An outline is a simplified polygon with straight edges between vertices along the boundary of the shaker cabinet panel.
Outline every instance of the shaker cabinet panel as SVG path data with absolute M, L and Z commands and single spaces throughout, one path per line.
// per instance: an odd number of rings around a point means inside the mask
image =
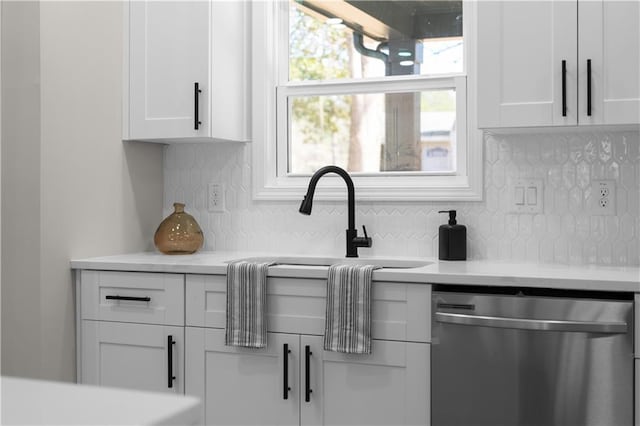
M 174 325 L 179 326 L 184 325 L 184 274 L 179 274 L 84 270 L 80 272 L 82 282 L 81 293 L 81 315 L 82 319 Z
M 522 2 L 504 1 L 478 2 L 477 45 L 478 75 L 478 120 L 480 127 L 508 127 L 577 124 L 576 80 L 577 64 L 577 25 L 576 21 L 577 3 L 569 1 L 526 1 Z M 563 116 L 563 87 L 566 95 L 566 111 Z M 565 84 L 563 85 L 563 60 L 565 64 Z
M 305 355 L 306 346 L 309 346 L 311 353 L 309 365 L 309 385 L 311 389 L 309 401 L 301 400 L 301 425 L 428 425 L 430 421 L 430 390 L 429 386 L 430 356 L 430 345 L 423 343 L 397 342 L 373 340 L 371 355 L 335 353 L 323 350 L 323 338 L 318 336 L 301 336 L 301 356 Z M 305 388 L 306 382 L 300 385 Z
M 81 378 L 82 383 L 87 384 L 183 394 L 184 378 L 184 327 L 178 327 L 155 325 L 120 323 L 102 321 L 82 320 L 82 369 Z
M 430 315 L 431 285 L 398 283 L 375 281 L 372 284 L 372 337 L 378 339 L 426 342 L 430 342 Z M 324 335 L 326 300 L 326 279 L 320 279 L 269 277 L 267 287 L 267 311 L 269 331 L 275 332 Z M 226 275 L 186 275 L 186 325 L 193 326 L 224 328 L 226 307 Z
M 197 396 L 203 400 L 203 416 L 206 425 L 298 425 L 298 405 L 297 388 L 298 370 L 298 336 L 272 333 L 268 333 L 268 347 L 264 349 L 241 348 L 225 346 L 225 331 L 221 329 L 210 329 L 186 327 L 187 348 L 186 353 L 186 394 Z M 291 388 L 285 400 L 284 396 L 284 388 L 285 378 Z M 291 353 L 284 354 L 284 344 L 289 346 Z M 284 369 L 285 361 L 283 357 L 287 357 L 287 378 Z
M 580 58 L 579 93 L 585 95 L 579 98 L 579 107 L 581 123 L 594 124 L 632 124 L 640 122 L 640 2 L 636 1 L 579 1 L 579 48 Z M 587 75 L 590 66 L 591 76 Z
M 198 97 L 200 115 L 205 118 L 209 113 L 209 63 L 211 16 L 211 4 L 206 1 L 129 1 L 128 49 L 129 97 L 129 127 L 126 139 L 177 138 L 207 136 L 209 120 L 202 120 L 201 126 L 195 126 L 195 104 Z M 196 81 L 202 93 L 194 93 Z

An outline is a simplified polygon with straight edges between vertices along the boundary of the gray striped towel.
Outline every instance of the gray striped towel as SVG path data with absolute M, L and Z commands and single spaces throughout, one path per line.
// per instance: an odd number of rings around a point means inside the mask
M 243 261 L 228 264 L 227 271 L 226 327 L 225 345 L 255 348 L 264 348 L 267 344 L 266 308 L 266 286 L 269 263 L 254 263 Z
M 379 267 L 371 265 L 359 265 L 337 264 L 330 266 L 327 284 L 326 314 L 325 319 L 324 349 L 328 351 L 361 354 L 371 354 L 371 284 L 372 272 Z

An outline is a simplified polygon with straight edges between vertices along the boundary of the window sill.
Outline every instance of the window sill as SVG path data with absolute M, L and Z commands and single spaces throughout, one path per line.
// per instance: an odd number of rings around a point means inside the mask
M 402 177 L 398 176 L 364 177 L 352 176 L 354 182 L 356 199 L 366 201 L 390 201 L 394 202 L 415 201 L 482 201 L 482 182 L 481 171 L 469 176 L 454 176 Z M 306 192 L 310 177 L 305 176 L 285 177 L 270 179 L 261 177 L 258 173 L 254 173 L 253 196 L 254 200 L 301 200 Z M 346 187 L 342 179 L 333 175 L 326 175 L 319 182 L 314 198 L 321 200 L 343 200 L 346 195 Z

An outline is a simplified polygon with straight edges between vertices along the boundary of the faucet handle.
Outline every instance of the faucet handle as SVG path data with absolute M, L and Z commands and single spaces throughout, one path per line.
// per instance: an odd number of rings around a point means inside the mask
M 353 242 L 356 247 L 371 247 L 372 245 L 372 240 L 368 235 L 366 231 L 366 228 L 363 224 L 363 227 L 364 237 L 357 237 L 357 236 L 353 238 Z

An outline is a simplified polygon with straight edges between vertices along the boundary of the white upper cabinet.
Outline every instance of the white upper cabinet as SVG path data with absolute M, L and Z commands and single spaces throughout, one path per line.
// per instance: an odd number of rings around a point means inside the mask
M 559 1 L 478 2 L 478 121 L 481 128 L 496 127 L 571 126 L 587 124 L 632 124 L 640 122 L 640 69 L 639 2 L 593 1 L 589 0 Z
M 125 83 L 123 140 L 176 141 L 248 140 L 247 108 L 248 104 L 247 70 L 248 52 L 248 7 L 246 2 L 222 1 L 130 1 L 127 6 L 125 49 Z
M 604 1 L 580 1 L 579 6 L 579 73 L 578 80 L 579 86 L 578 107 L 580 124 L 631 124 L 640 123 L 640 1 Z M 588 102 L 587 93 L 591 90 L 591 111 L 588 111 Z M 591 80 L 589 80 L 587 62 L 591 62 Z

